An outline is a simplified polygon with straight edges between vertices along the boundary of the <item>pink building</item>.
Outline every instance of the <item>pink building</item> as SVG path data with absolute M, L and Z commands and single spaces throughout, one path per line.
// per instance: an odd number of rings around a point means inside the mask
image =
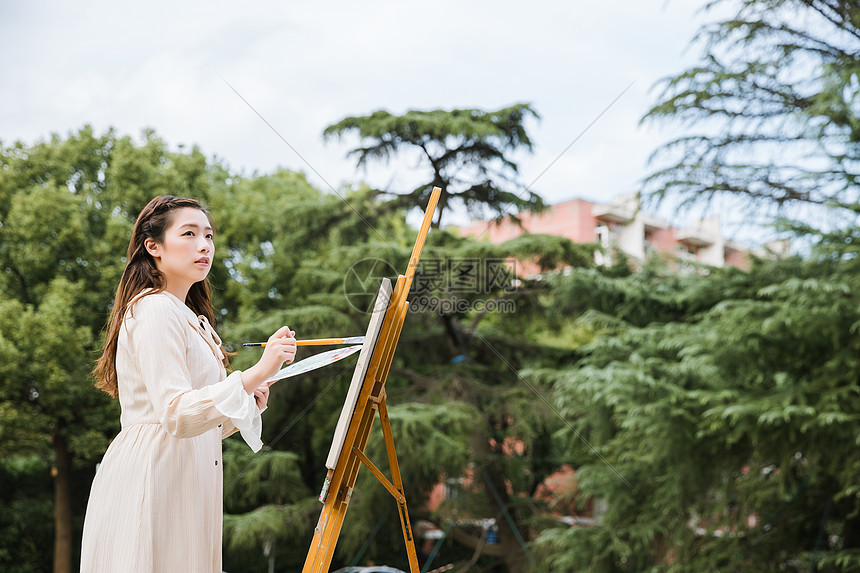
M 500 243 L 518 236 L 524 232 L 556 235 L 565 237 L 576 243 L 597 243 L 603 247 L 606 254 L 598 252 L 596 257 L 598 264 L 609 264 L 612 251 L 616 249 L 639 261 L 643 261 L 653 253 L 664 253 L 675 258 L 682 265 L 686 262 L 703 264 L 717 267 L 730 266 L 748 269 L 751 250 L 722 236 L 719 216 L 702 219 L 689 228 L 674 228 L 665 221 L 644 213 L 637 194 L 617 196 L 608 204 L 598 204 L 582 199 L 574 199 L 551 206 L 540 214 L 520 213 L 521 227 L 508 217 L 500 221 L 480 221 L 460 229 L 460 234 L 495 243 Z M 782 241 L 766 245 L 767 250 L 757 254 L 782 256 L 788 253 L 788 243 Z

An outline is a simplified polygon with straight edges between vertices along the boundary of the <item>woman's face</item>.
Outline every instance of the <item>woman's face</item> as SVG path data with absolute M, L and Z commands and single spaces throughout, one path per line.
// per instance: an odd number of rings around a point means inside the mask
M 206 214 L 198 209 L 188 207 L 175 210 L 170 226 L 166 229 L 163 243 L 147 242 L 147 248 L 155 260 L 157 268 L 163 273 L 167 281 L 167 290 L 175 294 L 189 288 L 192 284 L 204 280 L 210 271 L 214 256 L 213 230 Z

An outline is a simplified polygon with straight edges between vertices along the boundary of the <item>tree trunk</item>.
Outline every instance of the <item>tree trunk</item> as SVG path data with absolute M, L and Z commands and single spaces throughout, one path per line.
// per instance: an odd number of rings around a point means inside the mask
M 846 518 L 844 522 L 842 535 L 843 541 L 843 548 L 846 550 L 860 548 L 860 516 L 856 515 L 855 516 Z
M 486 485 L 488 489 L 487 494 L 489 503 L 499 508 L 496 519 L 498 530 L 499 545 L 506 549 L 502 558 L 509 573 L 525 573 L 529 570 L 528 561 L 521 545 L 506 516 L 505 511 L 514 521 L 514 526 L 518 527 L 516 516 L 510 511 L 510 499 L 503 476 L 498 470 L 495 464 L 490 464 L 485 475 Z
M 442 318 L 445 329 L 449 337 L 456 352 L 465 359 L 469 359 L 469 342 L 458 317 L 450 314 L 443 314 Z
M 53 573 L 71 573 L 72 541 L 72 523 L 70 501 L 70 480 L 71 458 L 66 440 L 62 433 L 62 429 L 59 425 L 53 437 L 53 445 L 55 464 L 52 473 L 54 480 L 55 506 L 55 537 Z

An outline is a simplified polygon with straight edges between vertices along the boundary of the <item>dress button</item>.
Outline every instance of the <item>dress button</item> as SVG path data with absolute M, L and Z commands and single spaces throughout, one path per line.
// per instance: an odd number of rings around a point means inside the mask
M 215 464 L 216 467 L 218 465 L 218 461 L 216 459 Z

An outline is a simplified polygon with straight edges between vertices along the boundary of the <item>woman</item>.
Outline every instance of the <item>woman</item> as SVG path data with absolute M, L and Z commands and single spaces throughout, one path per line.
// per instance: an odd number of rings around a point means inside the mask
M 261 448 L 261 411 L 265 408 L 269 390 L 265 381 L 296 353 L 294 334 L 286 325 L 270 337 L 259 362 L 248 370 L 226 373 L 220 340 L 211 327 L 214 317 L 207 277 L 214 257 L 213 228 L 207 211 L 198 201 L 161 195 L 148 203 L 137 218 L 107 329 L 104 350 L 94 371 L 99 387 L 120 401 L 122 430 L 108 448 L 93 483 L 84 524 L 81 572 L 156 572 L 209 573 L 221 571 L 222 496 L 221 440 L 238 430 L 254 452 Z

